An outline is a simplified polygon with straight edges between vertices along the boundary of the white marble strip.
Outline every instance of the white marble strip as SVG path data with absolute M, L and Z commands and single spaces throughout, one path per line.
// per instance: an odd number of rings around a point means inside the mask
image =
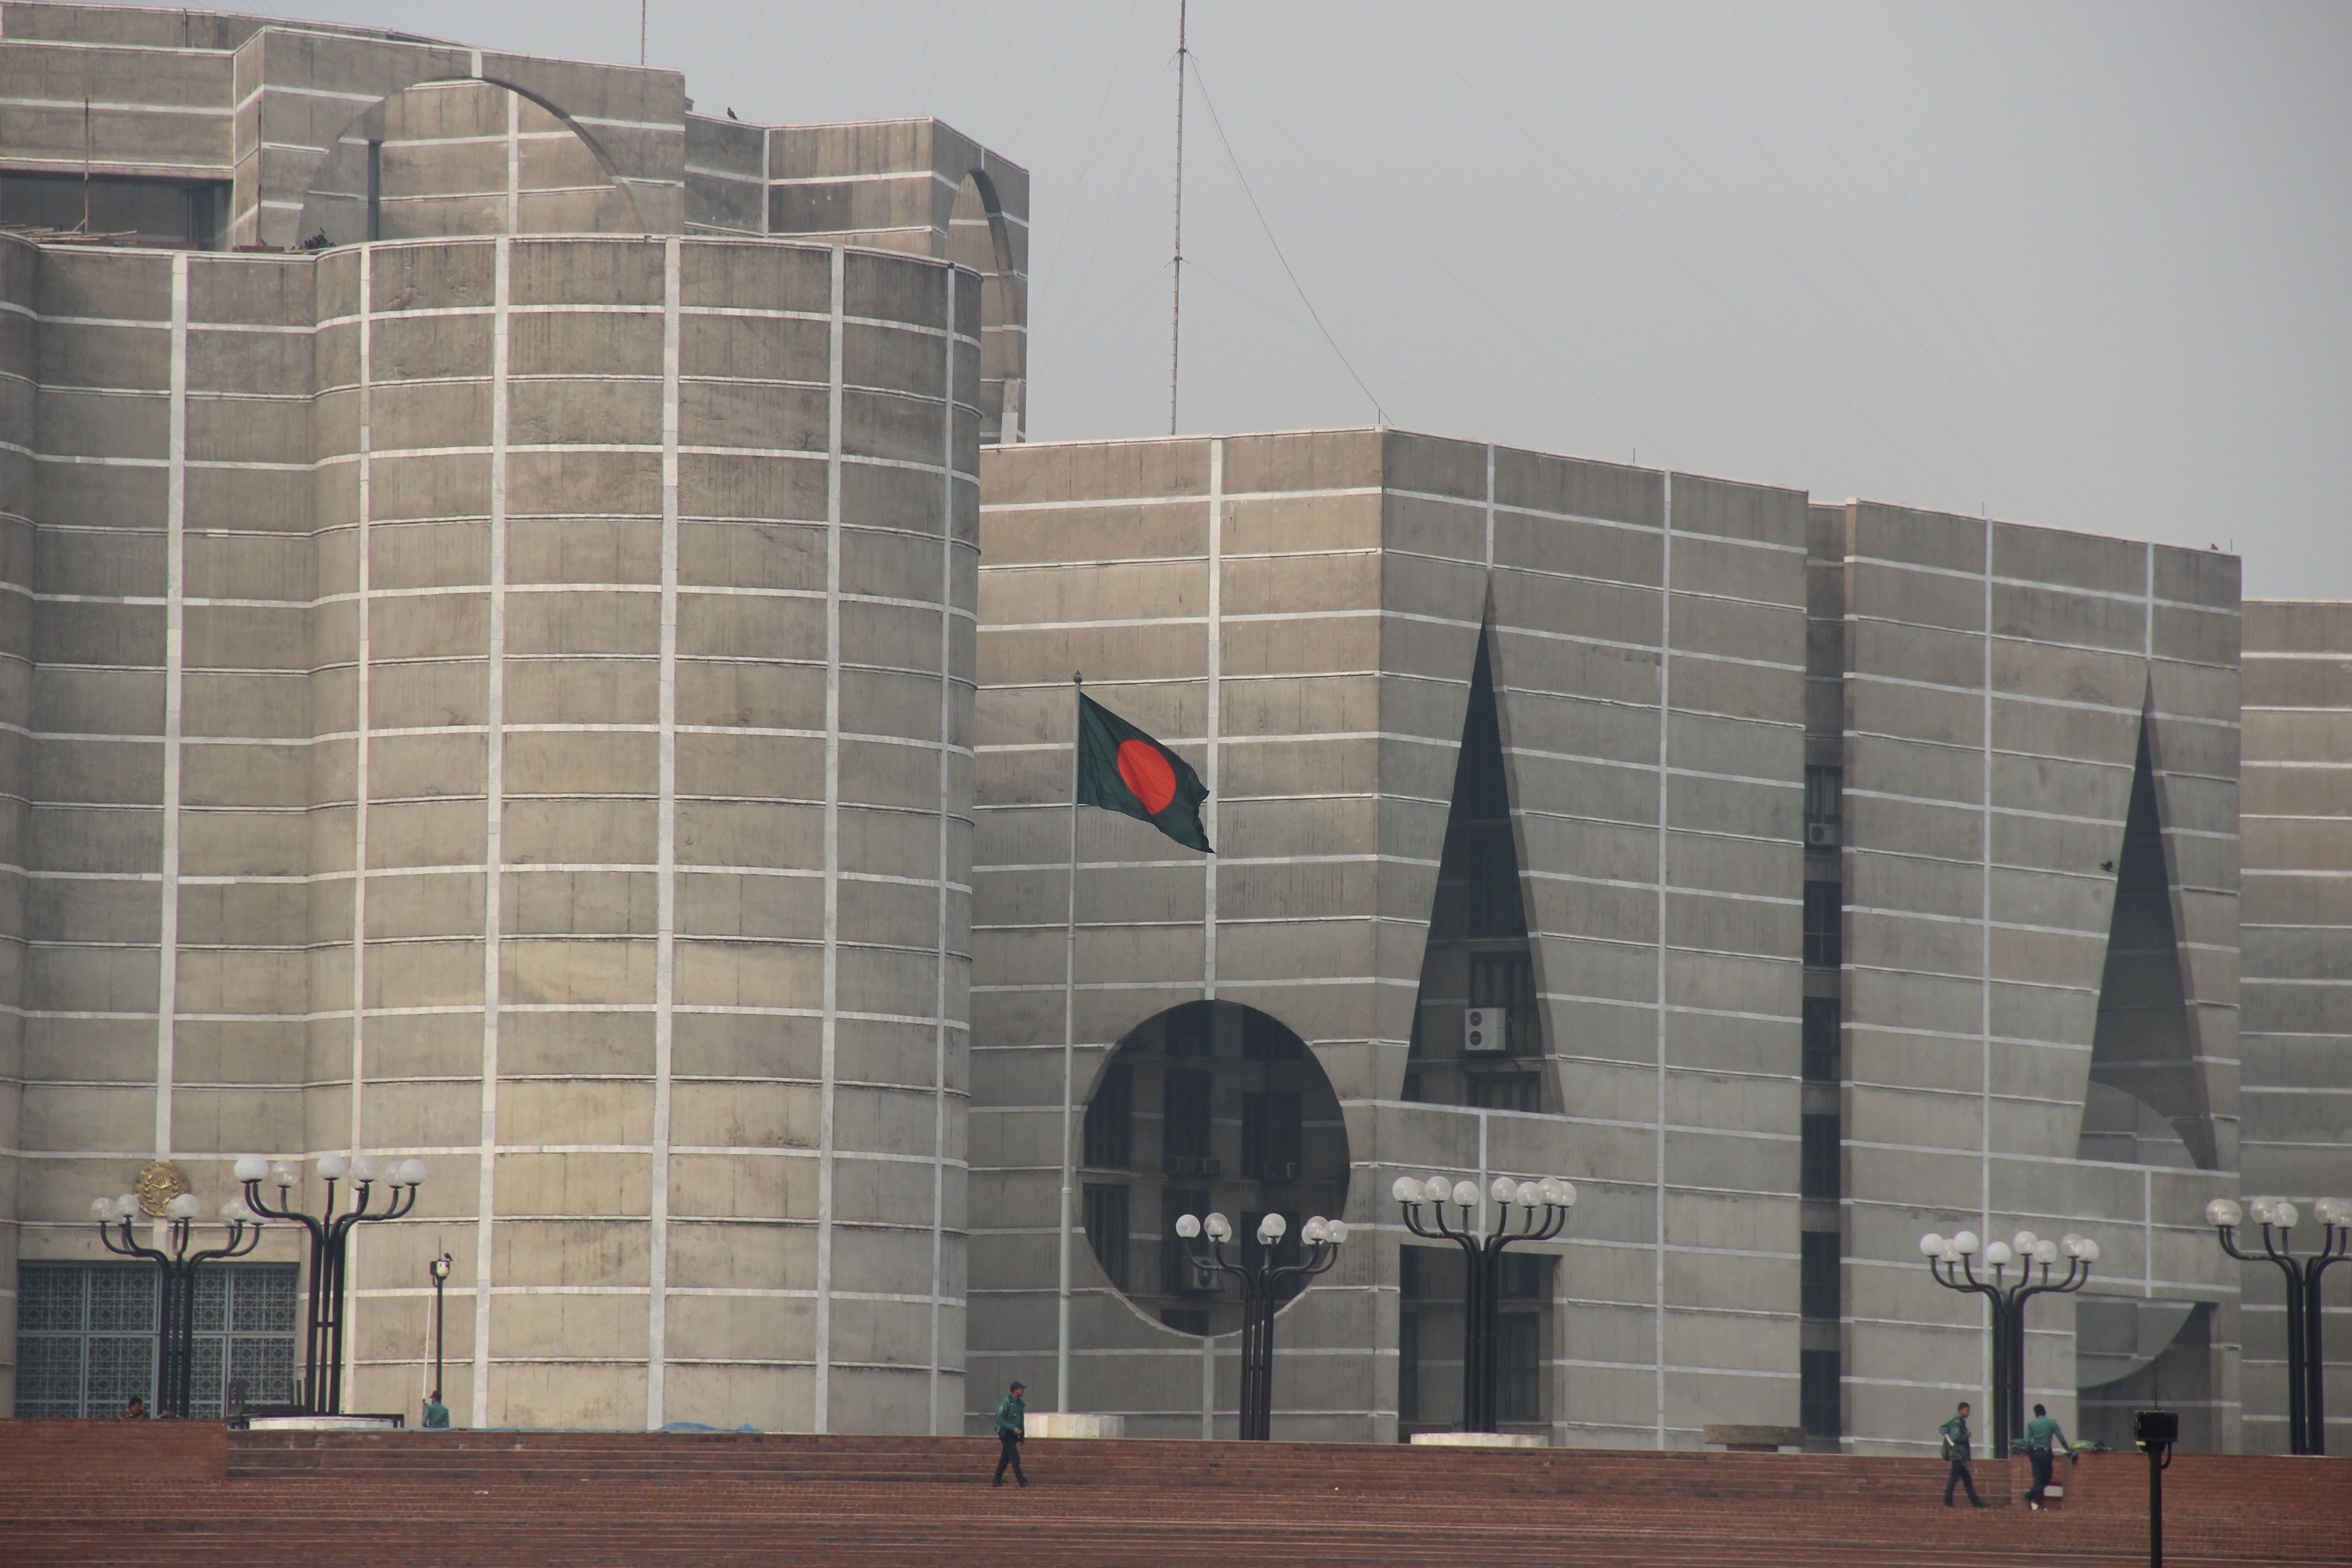
M 827 445 L 826 633 L 824 853 L 824 875 L 820 1046 L 819 1163 L 812 1431 L 824 1434 L 830 1426 L 836 1074 L 837 1065 L 840 857 L 841 677 L 842 669 L 841 582 L 845 251 L 832 247 Z
M 154 1140 L 157 1159 L 169 1158 L 173 1151 L 173 1117 L 176 1074 L 175 1047 L 183 772 L 182 731 L 184 712 L 185 464 L 187 445 L 189 258 L 184 252 L 172 257 L 168 434 L 164 528 L 166 587 L 164 707 L 163 728 L 162 822 Z
M 940 669 L 937 862 L 939 889 L 934 960 L 934 1061 L 929 1361 L 927 1432 L 941 1435 L 947 1150 L 948 1002 L 952 751 L 955 684 L 952 679 L 953 603 L 955 596 L 955 489 L 957 272 L 951 266 L 941 272 L 946 334 L 942 399 L 942 424 L 939 666 Z
M 490 1425 L 491 1300 L 494 1288 L 499 1051 L 500 1043 L 505 679 L 509 392 L 512 239 L 502 236 L 496 241 L 492 337 L 489 599 L 486 722 L 486 842 L 483 930 L 483 1036 L 475 1274 L 477 1290 L 470 1423 Z
M 1204 805 L 1204 826 L 1212 847 L 1219 843 L 1222 790 L 1222 635 L 1224 619 L 1222 605 L 1223 493 L 1225 441 L 1216 438 L 1209 443 L 1210 473 L 1206 523 L 1206 598 L 1203 623 L 1205 647 L 1205 694 L 1202 752 L 1209 794 Z M 1203 997 L 1213 1003 L 1218 994 L 1218 858 L 1212 854 L 1201 857 L 1204 884 L 1203 940 Z
M 1653 1261 L 1654 1446 L 1663 1450 L 1667 1445 L 1666 1357 L 1667 1279 L 1666 1192 L 1667 1099 L 1670 1067 L 1667 1031 L 1669 1008 L 1667 921 L 1658 920 L 1655 963 L 1655 1093 L 1654 1113 L 1654 1247 Z M 1661 531 L 1661 592 L 1659 596 L 1657 769 L 1655 891 L 1663 906 L 1668 885 L 1670 754 L 1673 648 L 1671 645 L 1674 546 L 1672 476 L 1664 475 Z
M 368 945 L 366 942 L 370 785 L 371 559 L 372 461 L 369 455 L 372 432 L 372 247 L 361 247 L 358 261 L 361 321 L 358 333 L 359 390 L 356 487 L 356 592 L 352 900 L 350 1058 L 348 1131 L 351 1150 L 365 1149 L 363 1106 L 365 1089 L 364 1027 Z M 359 1334 L 345 1338 L 343 1384 L 355 1392 Z M 347 1259 L 356 1256 L 363 1243 L 356 1232 L 347 1239 Z
M 646 1427 L 658 1430 L 666 1421 L 667 1325 L 670 1152 L 676 967 L 677 685 L 678 631 L 678 475 L 681 263 L 680 241 L 673 236 L 664 241 L 664 299 L 659 645 L 656 847 L 656 928 L 655 965 L 653 1123 L 649 1153 L 649 1278 Z

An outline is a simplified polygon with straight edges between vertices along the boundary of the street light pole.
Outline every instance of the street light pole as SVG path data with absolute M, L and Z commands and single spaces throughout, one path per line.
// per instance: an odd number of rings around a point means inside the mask
M 2225 1254 L 2242 1261 L 2265 1260 L 2276 1265 L 2284 1276 L 2290 1452 L 2294 1455 L 2323 1455 L 2326 1451 L 2325 1423 L 2322 1276 L 2328 1267 L 2352 1254 L 2352 1203 L 2332 1198 L 2319 1199 L 2313 1207 L 2324 1229 L 2321 1248 L 2300 1259 L 2288 1251 L 2291 1231 L 2301 1216 L 2295 1205 L 2288 1201 L 2257 1198 L 2245 1206 L 2223 1197 L 2208 1204 L 2205 1217 L 2214 1226 Z M 2241 1251 L 2233 1233 L 2250 1213 L 2263 1231 L 2261 1254 Z
M 425 1162 L 412 1158 L 392 1165 L 372 1154 L 350 1161 L 331 1152 L 320 1158 L 317 1164 L 328 1188 L 322 1214 L 314 1217 L 291 1207 L 290 1193 L 299 1181 L 299 1166 L 289 1161 L 271 1163 L 257 1154 L 238 1159 L 234 1174 L 245 1186 L 247 1206 L 260 1216 L 292 1220 L 307 1228 L 312 1243 L 302 1407 L 312 1414 L 341 1414 L 341 1366 L 346 1292 L 345 1262 L 349 1235 L 356 1224 L 401 1218 L 414 1209 L 417 1189 L 428 1175 Z M 335 1215 L 335 1184 L 348 1173 L 356 1185 L 352 1208 Z M 373 1187 L 380 1181 L 391 1190 L 385 1211 L 369 1213 Z M 260 1195 L 265 1178 L 278 1188 L 278 1207 L 271 1207 Z
M 182 1193 L 165 1205 L 168 1251 L 145 1246 L 135 1240 L 132 1226 L 142 1208 L 138 1197 L 128 1193 L 113 1200 L 94 1199 L 90 1210 L 107 1250 L 155 1263 L 161 1278 L 157 1404 L 159 1414 L 185 1419 L 191 1415 L 194 1286 L 197 1270 L 205 1264 L 250 1253 L 260 1238 L 260 1222 L 240 1200 L 232 1199 L 222 1206 L 221 1218 L 229 1229 L 226 1247 L 189 1253 L 194 1226 L 202 1205 L 193 1194 Z M 119 1226 L 119 1241 L 110 1226 Z
M 1409 1230 L 1420 1237 L 1454 1241 L 1463 1250 L 1466 1271 L 1462 1431 L 1495 1433 L 1499 1411 L 1501 1268 L 1504 1250 L 1512 1243 L 1549 1241 L 1559 1234 L 1577 1196 L 1572 1184 L 1551 1177 L 1538 1183 L 1496 1176 L 1490 1190 L 1497 1209 L 1491 1226 L 1482 1237 L 1477 1230 L 1478 1188 L 1467 1179 L 1450 1184 L 1441 1175 L 1423 1181 L 1399 1176 L 1391 1189 Z M 1423 1201 L 1430 1205 L 1434 1230 L 1425 1226 L 1419 1210 Z M 1449 1222 L 1444 1210 L 1449 1201 L 1462 1211 L 1458 1223 Z M 1518 1229 L 1513 1230 L 1513 1205 L 1518 1208 Z
M 452 1256 L 446 1252 L 428 1264 L 428 1271 L 433 1282 L 435 1296 L 434 1370 L 432 1391 L 435 1401 L 440 1400 L 443 1385 L 443 1358 L 445 1315 L 444 1288 L 451 1271 L 453 1261 Z
M 1229 1260 L 1223 1248 L 1234 1234 L 1230 1223 L 1223 1214 L 1212 1213 L 1203 1219 L 1187 1213 L 1176 1219 L 1175 1229 L 1194 1261 L 1231 1276 L 1241 1284 L 1243 1308 L 1240 1439 L 1263 1442 L 1270 1438 L 1272 1393 L 1273 1320 L 1283 1287 L 1292 1280 L 1310 1279 L 1330 1269 L 1349 1230 L 1345 1222 L 1312 1217 L 1301 1227 L 1301 1237 L 1310 1249 L 1299 1265 L 1276 1266 L 1272 1256 L 1288 1226 L 1281 1215 L 1271 1212 L 1263 1217 L 1257 1234 L 1260 1256 L 1255 1267 Z M 1206 1258 L 1194 1244 L 1204 1236 L 1210 1247 Z
M 2101 1252 L 2095 1240 L 2069 1233 L 2054 1243 L 2030 1231 L 2020 1231 L 2010 1244 L 1994 1241 L 1980 1249 L 1993 1274 L 1990 1281 L 1976 1276 L 1971 1260 L 1979 1251 L 1979 1237 L 1965 1229 L 1948 1239 L 1932 1232 L 1921 1237 L 1920 1247 L 1937 1283 L 1957 1292 L 1979 1294 L 1989 1300 L 1993 1350 L 1990 1458 L 2004 1458 L 2020 1435 L 2024 1409 L 2024 1303 L 2036 1294 L 2079 1292 Z M 2062 1254 L 2068 1259 L 2065 1276 L 2053 1282 L 2049 1273 Z M 2005 1279 L 2006 1269 L 2014 1262 L 2019 1275 L 2013 1283 Z

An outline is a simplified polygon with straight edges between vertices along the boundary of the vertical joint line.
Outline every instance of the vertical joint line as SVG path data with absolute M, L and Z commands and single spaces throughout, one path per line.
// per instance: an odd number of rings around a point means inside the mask
M 1210 442 L 1208 529 L 1206 550 L 1206 682 L 1204 761 L 1207 772 L 1204 825 L 1212 847 L 1220 842 L 1222 622 L 1222 536 L 1225 443 L 1220 438 Z M 1214 854 L 1203 858 L 1204 892 L 1203 998 L 1214 1002 L 1218 989 L 1218 861 Z
M 1657 770 L 1656 931 L 1656 1070 L 1654 1139 L 1654 1447 L 1666 1447 L 1665 1345 L 1666 1318 L 1665 1223 L 1666 1170 L 1664 1133 L 1667 1106 L 1667 914 L 1672 616 L 1673 571 L 1672 473 L 1662 474 L 1661 584 Z
M 521 233 L 520 206 L 520 96 L 509 89 L 506 95 L 507 225 L 506 231 L 510 236 Z
M 955 467 L 957 420 L 958 269 L 951 264 L 941 270 L 945 291 L 940 541 L 937 875 L 939 879 L 935 957 L 931 1237 L 927 1432 L 940 1435 L 941 1406 L 947 1135 L 948 986 L 953 739 L 953 635 L 957 483 Z
M 836 245 L 831 249 L 826 491 L 826 557 L 824 815 L 823 836 L 824 874 L 816 1296 L 814 1346 L 813 1431 L 829 1431 L 834 1233 L 840 857 L 841 586 L 845 252 Z
M 498 1081 L 500 1038 L 504 753 L 503 741 L 506 605 L 509 347 L 512 239 L 500 236 L 495 248 L 492 353 L 488 622 L 486 660 L 483 1041 L 475 1272 L 472 1425 L 490 1423 L 489 1387 L 494 1263 Z
M 681 240 L 674 236 L 664 239 L 664 279 L 659 642 L 657 688 L 656 936 L 654 984 L 654 1095 L 649 1171 L 649 1253 L 647 1427 L 657 1430 L 666 1421 L 667 1256 L 676 963 L 676 844 L 678 607 Z
M 178 963 L 185 614 L 185 477 L 187 437 L 189 279 L 188 256 L 172 257 L 167 472 L 164 517 L 166 580 L 165 674 L 163 732 L 162 826 L 154 1141 L 158 1158 L 168 1158 L 173 1150 L 173 1110 L 175 1095 L 176 972 Z

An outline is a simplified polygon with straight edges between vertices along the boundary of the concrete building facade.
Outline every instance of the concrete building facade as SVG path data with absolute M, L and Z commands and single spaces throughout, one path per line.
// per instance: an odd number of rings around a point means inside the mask
M 413 1220 L 357 1233 L 348 1404 L 398 1410 L 419 1393 L 425 1260 L 452 1253 L 448 1401 L 462 1421 L 635 1426 L 683 1417 L 814 1428 L 927 1429 L 961 1412 L 962 1133 L 976 460 L 990 350 L 1018 388 L 1018 325 L 988 315 L 1018 289 L 949 261 L 956 185 L 927 170 L 938 223 L 884 234 L 686 224 L 688 127 L 676 74 L 503 58 L 405 39 L 226 18 L 37 5 L 0 9 L 9 198 L 45 191 L 45 149 L 86 91 L 108 101 L 93 164 L 128 212 L 160 184 L 209 185 L 223 249 L 137 247 L 53 234 L 0 237 L 14 574 L 10 1027 L 12 1258 L 95 1258 L 86 1204 L 149 1159 L 173 1159 L 216 1204 L 238 1153 L 415 1152 L 436 1168 Z M 883 146 L 971 159 L 1000 201 L 1020 174 L 928 127 L 882 127 Z M 295 1258 L 293 1236 L 273 1226 L 262 1258 Z
M 1568 1177 L 1580 1202 L 1503 1280 L 1503 1425 L 1562 1444 L 1693 1447 L 1708 1423 L 1802 1425 L 1814 1447 L 1916 1454 L 1989 1373 L 1980 1306 L 1930 1281 L 1921 1231 L 2085 1233 L 2104 1248 L 2086 1290 L 2032 1307 L 2026 1383 L 2077 1434 L 2102 1437 L 2159 1390 L 2200 1448 L 2283 1447 L 2277 1282 L 2221 1258 L 2200 1211 L 2221 1194 L 2347 1195 L 2344 735 L 2352 654 L 2341 605 L 2240 605 L 2235 558 L 1382 429 L 1025 446 L 1026 173 L 936 121 L 764 127 L 695 112 L 677 73 L 523 58 L 361 28 L 0 2 L 0 1340 L 18 1414 L 93 1413 L 146 1373 L 153 1336 L 85 1215 L 150 1161 L 174 1161 L 216 1205 L 236 1155 L 420 1154 L 434 1169 L 414 1216 L 358 1234 L 347 1406 L 412 1409 L 427 1376 L 428 1259 L 451 1256 L 446 1396 L 460 1424 L 977 1430 L 1013 1375 L 1040 1407 L 1121 1413 L 1138 1436 L 1233 1433 L 1235 1309 L 1174 1247 L 1179 1212 L 1349 1219 L 1340 1260 L 1278 1319 L 1277 1436 L 1388 1441 L 1458 1420 L 1461 1265 L 1398 1226 L 1395 1176 Z M 1200 768 L 1213 858 L 1070 800 L 1075 676 Z M 211 1398 L 269 1398 L 287 1375 L 299 1247 L 280 1226 L 210 1309 Z

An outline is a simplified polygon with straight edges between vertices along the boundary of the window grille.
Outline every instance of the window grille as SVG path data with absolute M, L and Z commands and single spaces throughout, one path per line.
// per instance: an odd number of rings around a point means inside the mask
M 1535 1312 L 1505 1312 L 1500 1319 L 1498 1418 L 1505 1421 L 1533 1422 L 1541 1421 L 1540 1316 Z
M 25 1263 L 19 1267 L 18 1375 L 15 1413 L 17 1416 L 77 1418 L 114 1416 L 134 1394 L 153 1406 L 158 1396 L 159 1297 L 157 1270 L 147 1265 Z M 197 1273 L 190 1415 L 213 1419 L 225 1414 L 228 1384 L 242 1380 L 248 1403 L 284 1403 L 295 1399 L 298 1268 L 294 1265 L 213 1265 Z

